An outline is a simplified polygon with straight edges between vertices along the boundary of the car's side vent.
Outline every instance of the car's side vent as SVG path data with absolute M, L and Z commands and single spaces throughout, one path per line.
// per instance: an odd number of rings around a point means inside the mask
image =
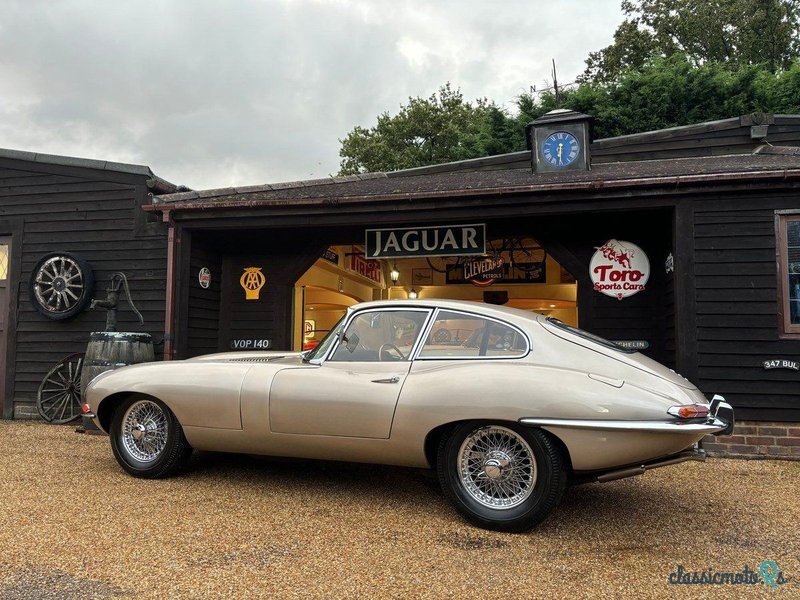
M 239 358 L 229 359 L 229 362 L 255 362 L 264 363 L 269 362 L 274 359 L 270 358 L 256 357 L 250 358 Z

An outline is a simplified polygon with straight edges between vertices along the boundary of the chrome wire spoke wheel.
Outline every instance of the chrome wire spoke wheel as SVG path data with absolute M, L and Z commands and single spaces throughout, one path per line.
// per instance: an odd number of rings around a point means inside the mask
M 517 507 L 528 499 L 535 487 L 537 478 L 536 464 L 533 451 L 527 441 L 516 432 L 506 427 L 492 425 L 477 429 L 465 438 L 458 453 L 458 474 L 460 481 L 468 495 L 478 503 L 488 508 L 504 510 Z
M 133 458 L 141 462 L 152 462 L 160 456 L 166 446 L 169 426 L 167 416 L 159 405 L 149 400 L 140 400 L 131 405 L 125 413 L 122 419 L 121 440 L 125 451 Z

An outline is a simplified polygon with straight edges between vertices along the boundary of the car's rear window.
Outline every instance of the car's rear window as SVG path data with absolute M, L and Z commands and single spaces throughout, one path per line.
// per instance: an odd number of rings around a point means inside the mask
M 446 310 L 442 310 L 437 313 L 436 319 L 420 352 L 418 358 L 423 359 L 514 358 L 526 355 L 528 351 L 528 343 L 526 337 L 512 325 L 477 315 Z
M 567 324 L 553 317 L 548 317 L 547 322 L 563 330 L 585 339 L 592 341 L 607 348 L 626 353 L 636 353 L 637 349 L 632 349 L 626 348 L 609 340 Z

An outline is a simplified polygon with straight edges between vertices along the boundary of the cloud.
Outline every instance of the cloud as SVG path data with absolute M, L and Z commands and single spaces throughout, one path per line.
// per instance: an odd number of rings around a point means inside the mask
M 568 81 L 580 72 L 587 53 L 608 44 L 621 17 L 618 0 L 548 2 L 511 0 L 505 2 L 394 0 L 245 0 L 222 2 L 207 0 L 112 2 L 93 0 L 5 0 L 0 44 L 0 147 L 147 164 L 163 178 L 198 189 L 324 176 L 338 171 L 338 140 L 356 125 L 371 126 L 381 111 L 396 112 L 409 96 L 428 96 L 448 80 L 469 98 L 486 97 L 510 108 L 516 95 L 549 78 L 551 57 L 556 59 L 561 80 Z

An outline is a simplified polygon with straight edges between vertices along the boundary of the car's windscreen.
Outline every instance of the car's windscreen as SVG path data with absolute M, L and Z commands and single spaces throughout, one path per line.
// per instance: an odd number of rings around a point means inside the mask
M 305 360 L 308 361 L 318 358 L 324 357 L 330 347 L 335 341 L 342 328 L 346 315 L 345 315 L 333 326 L 321 342 L 305 356 Z
M 360 312 L 348 324 L 339 344 L 328 360 L 334 361 L 357 362 L 394 361 L 409 360 L 414 345 L 429 314 L 428 310 L 412 310 L 387 309 Z
M 548 317 L 547 322 L 563 330 L 585 339 L 592 341 L 607 348 L 626 353 L 634 353 L 638 351 L 634 349 L 629 349 L 622 346 L 611 341 L 581 329 L 569 325 L 553 317 Z

